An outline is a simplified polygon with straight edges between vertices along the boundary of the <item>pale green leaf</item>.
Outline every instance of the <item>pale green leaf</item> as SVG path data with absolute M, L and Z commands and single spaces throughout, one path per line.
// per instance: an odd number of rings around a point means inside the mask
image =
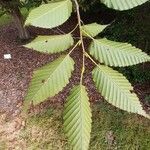
M 90 37 L 87 35 L 91 35 L 89 36 L 94 37 L 104 30 L 108 25 L 101 25 L 96 23 L 92 23 L 92 24 L 83 25 L 81 28 L 82 30 L 82 34 L 85 36 Z
M 127 10 L 133 8 L 146 2 L 150 0 L 99 0 L 107 6 L 107 7 L 112 8 L 118 10 Z
M 100 65 L 94 69 L 92 75 L 93 73 L 93 79 L 95 83 L 98 90 L 105 99 L 110 103 L 115 106 L 121 109 L 132 113 L 136 113 L 148 118 L 150 118 L 150 117 L 143 109 L 137 96 L 133 91 L 133 88 L 127 79 L 120 73 L 114 70 L 113 69 L 103 65 Z
M 110 66 L 115 66 L 115 67 L 119 66 L 120 67 L 125 66 L 129 66 L 137 64 L 144 62 L 150 61 L 150 56 L 143 52 L 139 49 L 135 47 L 130 44 L 126 43 L 116 42 L 108 40 L 105 38 L 103 39 L 97 39 L 93 40 L 93 41 L 90 46 L 89 51 L 90 49 L 90 54 L 94 57 L 101 63 L 103 63 Z
M 29 14 L 25 23 L 26 26 L 30 25 L 43 28 L 52 28 L 60 25 L 67 21 L 67 19 L 71 16 L 72 8 L 72 2 L 69 0 L 65 0 L 63 1 L 55 2 L 51 2 L 48 4 L 44 4 L 32 10 Z
M 26 45 L 24 45 L 25 47 L 33 49 L 40 52 L 47 53 L 56 53 L 61 52 L 68 49 L 69 48 L 73 45 L 74 41 L 71 35 L 72 34 L 65 34 L 67 35 L 62 35 L 46 36 L 39 36 L 30 43 Z
M 90 140 L 91 124 L 92 120 L 91 119 L 92 114 L 91 113 L 90 105 L 88 96 L 85 87 L 82 85 L 78 85 L 80 86 L 75 86 L 72 90 L 68 98 L 67 99 L 65 106 L 64 114 L 63 119 L 64 117 L 64 129 L 70 143 L 70 144 L 73 148 L 73 150 L 88 150 Z
M 69 80 L 71 76 L 71 74 L 74 68 L 74 62 L 72 58 L 68 55 L 66 56 L 61 56 L 61 57 L 46 65 L 34 71 L 32 81 L 31 81 L 27 95 L 25 99 L 27 101 L 32 101 L 34 105 L 38 104 L 44 101 L 46 98 L 55 96 L 57 94 L 69 83 Z

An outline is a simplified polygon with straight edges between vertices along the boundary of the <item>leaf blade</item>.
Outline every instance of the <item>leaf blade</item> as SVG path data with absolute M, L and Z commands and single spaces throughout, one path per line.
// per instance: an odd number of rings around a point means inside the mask
M 65 105 L 64 114 L 63 119 L 64 117 L 64 129 L 66 134 L 73 149 L 83 150 L 87 150 L 89 146 L 90 139 L 91 125 L 91 118 L 92 114 L 91 113 L 89 100 L 85 87 L 82 85 L 78 85 L 73 88 L 69 96 Z
M 109 67 L 102 65 L 100 65 L 94 69 L 92 73 L 94 81 L 98 90 L 107 101 L 113 105 L 121 109 L 132 113 L 136 113 L 150 119 L 150 116 L 144 111 L 136 94 L 134 93 L 133 92 L 133 88 L 127 79 L 120 73 L 116 71 Z
M 105 38 L 101 39 L 94 39 L 89 48 L 90 54 L 95 58 L 101 63 L 103 63 L 110 66 L 121 67 L 129 66 L 145 62 L 150 61 L 150 56 L 143 52 L 139 49 L 135 47 L 130 44 L 126 43 L 116 42 L 108 40 Z
M 90 24 L 84 25 L 81 27 L 82 33 L 84 36 L 88 37 L 88 33 L 91 37 L 95 37 L 96 36 L 105 29 L 108 25 L 101 25 L 96 23 L 92 23 Z
M 26 20 L 25 25 L 27 26 L 31 25 L 36 27 L 47 28 L 53 28 L 62 24 L 71 16 L 72 8 L 72 2 L 69 0 L 63 0 L 65 1 L 55 2 L 51 2 L 48 4 L 44 4 L 39 7 L 36 8 L 32 10 L 29 14 L 29 15 Z
M 73 38 L 72 38 L 71 34 L 64 34 L 66 35 L 61 35 L 45 36 L 39 36 L 32 41 L 31 43 L 24 45 L 24 47 L 32 49 L 40 52 L 45 53 L 51 54 L 61 52 L 66 50 L 72 46 L 74 42 Z
M 127 10 L 135 7 L 139 5 L 141 5 L 149 0 L 99 0 L 108 7 L 114 9 L 122 11 L 123 10 Z
M 52 97 L 57 94 L 69 83 L 69 79 L 74 68 L 74 62 L 72 58 L 68 55 L 66 56 L 62 56 L 57 59 L 54 61 L 42 67 L 35 71 L 34 71 L 32 80 L 29 87 L 28 92 L 25 98 L 25 101 L 32 101 L 34 106 L 44 101 L 46 98 L 51 97 Z

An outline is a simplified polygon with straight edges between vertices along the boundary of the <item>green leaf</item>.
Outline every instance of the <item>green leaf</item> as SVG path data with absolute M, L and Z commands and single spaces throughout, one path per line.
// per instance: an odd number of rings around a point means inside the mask
M 26 22 L 25 23 L 26 26 L 30 25 L 43 28 L 52 28 L 60 25 L 67 21 L 67 19 L 71 16 L 72 8 L 72 2 L 69 0 L 65 0 L 63 1 L 55 2 L 51 2 L 48 4 L 44 4 L 39 7 L 36 8 L 32 10 L 27 18 Z
M 69 48 L 73 45 L 74 41 L 71 35 L 72 34 L 65 34 L 67 35 L 62 35 L 46 36 L 39 36 L 30 43 L 26 45 L 24 45 L 25 47 L 33 49 L 40 52 L 47 53 L 56 53 L 61 52 L 68 49 Z
M 139 114 L 150 119 L 150 116 L 144 111 L 136 94 L 134 93 L 133 92 L 133 88 L 127 79 L 120 73 L 114 70 L 113 69 L 103 65 L 100 65 L 94 69 L 92 73 L 93 75 L 93 79 L 95 83 L 98 90 L 105 99 L 110 103 L 115 106 L 123 110 L 130 112 Z
M 105 38 L 103 39 L 97 39 L 93 40 L 93 41 L 90 46 L 89 51 L 90 49 L 90 54 L 94 57 L 101 63 L 103 63 L 110 66 L 114 66 L 117 67 L 117 66 L 121 67 L 125 66 L 129 66 L 137 64 L 144 62 L 150 61 L 150 57 L 145 53 L 143 52 L 139 49 L 135 47 L 130 44 L 126 43 L 116 42 L 108 40 Z
M 89 36 L 94 37 L 104 30 L 108 25 L 101 25 L 96 23 L 92 23 L 92 24 L 83 25 L 81 28 L 82 30 L 82 34 L 87 37 L 90 37 L 87 35 L 91 35 Z
M 127 10 L 133 8 L 146 2 L 150 0 L 99 0 L 107 6 L 107 7 L 112 8 L 117 10 L 121 10 L 119 11 L 123 10 Z
M 88 150 L 90 140 L 91 124 L 92 121 L 91 118 L 92 115 L 91 112 L 89 100 L 85 87 L 82 85 L 78 85 L 80 86 L 75 86 L 72 90 L 69 97 L 68 96 L 67 101 L 65 105 L 64 116 L 64 129 L 66 134 L 68 138 L 70 143 L 74 150 Z
M 34 105 L 38 104 L 44 101 L 46 98 L 55 96 L 57 94 L 69 83 L 69 80 L 71 76 L 71 74 L 74 68 L 74 62 L 72 58 L 68 55 L 66 56 L 62 56 L 54 61 L 42 67 L 35 71 L 34 70 L 32 81 L 31 81 L 27 95 L 25 99 L 27 101 L 32 101 Z

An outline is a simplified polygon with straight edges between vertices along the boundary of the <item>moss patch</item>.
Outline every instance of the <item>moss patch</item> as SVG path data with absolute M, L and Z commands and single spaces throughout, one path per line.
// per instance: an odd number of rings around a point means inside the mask
M 140 116 L 132 114 L 127 113 L 119 110 L 103 102 L 97 104 L 92 107 L 93 111 L 93 125 L 91 137 L 90 150 L 106 150 L 110 149 L 125 150 L 137 150 L 135 149 L 145 150 L 150 149 L 150 121 Z M 39 115 L 37 115 L 28 119 L 26 129 L 22 131 L 21 137 L 25 139 L 27 143 L 27 148 L 34 150 L 50 149 L 57 150 L 71 150 L 68 146 L 67 141 L 63 133 L 62 124 L 62 107 L 60 107 L 55 109 L 55 110 L 51 108 L 45 112 Z
M 6 14 L 4 14 L 4 15 L 0 17 L 0 26 L 4 25 L 11 22 L 12 19 L 11 16 L 10 16 Z
M 150 149 L 150 122 L 149 120 L 142 117 L 134 114 L 130 114 L 126 112 L 116 109 L 113 107 L 105 103 L 101 103 L 99 104 L 94 106 L 93 109 L 93 125 L 91 142 L 91 146 L 90 150 L 96 150 L 94 149 L 103 150 L 111 149 L 124 150 L 138 150 L 136 149 L 145 150 Z
M 22 132 L 22 133 L 21 137 L 25 139 L 26 140 L 27 148 L 29 149 L 36 150 L 43 149 L 52 150 L 50 149 L 57 150 L 63 150 L 61 149 L 69 150 L 68 146 L 67 145 L 67 140 L 66 140 L 62 130 L 62 108 L 58 108 L 55 110 L 51 108 L 50 109 L 43 113 L 42 114 L 31 117 L 27 120 L 27 124 L 25 129 Z

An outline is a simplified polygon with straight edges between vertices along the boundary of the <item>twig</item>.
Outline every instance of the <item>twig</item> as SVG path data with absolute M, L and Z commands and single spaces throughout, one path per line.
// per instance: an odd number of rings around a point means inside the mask
M 65 34 L 67 34 L 63 31 L 62 31 L 58 26 L 57 29 L 60 33 Z
M 90 55 L 86 52 L 85 51 L 85 56 L 89 58 L 95 65 L 99 67 L 99 66 Z
M 84 32 L 87 36 L 93 40 L 95 40 L 93 37 L 84 30 L 81 31 Z
M 85 48 L 83 40 L 82 32 L 81 27 L 82 27 L 81 23 L 81 21 L 82 23 L 79 9 L 79 5 L 77 1 L 78 0 L 74 0 L 76 6 L 77 16 L 80 33 L 80 36 L 81 44 L 83 52 L 83 57 L 82 62 L 83 60 L 82 65 L 83 63 L 81 73 L 80 84 L 82 84 L 83 80 L 83 76 L 85 69 L 85 54 L 84 56 L 85 52 Z
M 79 40 L 76 44 L 70 51 L 68 54 L 69 56 L 77 46 L 81 44 L 81 40 Z
M 70 34 L 74 32 L 77 28 L 79 25 L 78 23 L 73 29 L 73 30 L 70 31 Z

